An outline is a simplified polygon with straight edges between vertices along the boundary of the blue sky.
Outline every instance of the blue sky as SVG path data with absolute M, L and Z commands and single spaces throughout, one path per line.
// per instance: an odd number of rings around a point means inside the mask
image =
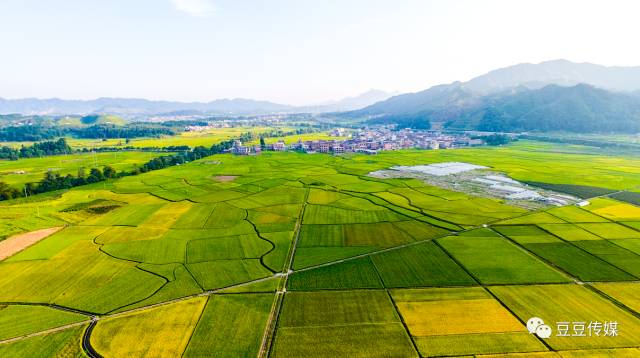
M 640 51 L 637 45 L 639 2 L 632 0 L 587 1 L 513 0 L 322 0 L 0 0 L 0 98 L 51 97 L 88 99 L 102 96 L 197 101 L 239 97 L 261 99 L 291 104 L 316 103 L 357 94 L 372 88 L 404 92 L 421 90 L 435 84 L 467 79 L 493 69 L 521 62 L 536 62 L 560 58 L 611 65 L 640 65 Z

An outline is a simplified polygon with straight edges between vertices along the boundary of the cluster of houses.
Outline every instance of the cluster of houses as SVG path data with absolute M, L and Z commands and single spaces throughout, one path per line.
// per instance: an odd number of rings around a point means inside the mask
M 338 140 L 318 140 L 298 141 L 287 146 L 283 140 L 267 145 L 263 148 L 259 146 L 243 146 L 240 141 L 236 141 L 229 152 L 239 155 L 260 154 L 262 150 L 275 151 L 284 151 L 291 150 L 309 153 L 326 153 L 339 154 L 353 152 L 358 153 L 375 154 L 381 150 L 394 150 L 414 148 L 425 149 L 443 149 L 483 145 L 485 143 L 480 139 L 473 139 L 467 136 L 450 135 L 435 131 L 420 131 L 408 129 L 397 131 L 383 128 L 359 131 L 352 133 L 350 139 Z M 335 136 L 342 136 L 344 133 L 333 130 L 331 134 Z

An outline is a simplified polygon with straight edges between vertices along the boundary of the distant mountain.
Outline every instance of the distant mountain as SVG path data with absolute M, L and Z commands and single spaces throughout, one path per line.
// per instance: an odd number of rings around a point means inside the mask
M 149 115 L 163 113 L 186 111 L 194 111 L 206 114 L 244 115 L 253 114 L 287 112 L 292 111 L 295 107 L 264 101 L 259 101 L 248 99 L 224 99 L 207 102 L 192 102 L 152 101 L 144 99 L 102 98 L 84 101 L 79 100 L 43 99 L 34 98 L 10 100 L 0 98 L 0 114 L 18 113 L 27 115 L 38 114 L 58 115 L 65 114 L 92 114 L 96 113 L 126 115 Z
M 532 131 L 608 132 L 626 132 L 635 133 L 640 132 L 640 99 L 629 94 L 611 92 L 584 84 L 569 87 L 549 85 L 539 89 L 527 90 L 487 97 L 477 106 L 468 108 L 445 124 L 448 128 L 511 132 Z
M 443 85 L 435 86 L 421 92 L 405 94 L 392 97 L 384 101 L 374 104 L 356 112 L 360 115 L 401 114 L 407 114 L 422 113 L 431 117 L 431 121 L 447 120 L 459 114 L 461 109 L 478 104 L 481 97 L 466 89 L 463 84 L 458 82 L 448 85 Z
M 565 60 L 556 60 L 533 64 L 522 64 L 495 70 L 466 82 L 456 82 L 449 84 L 435 86 L 421 92 L 404 94 L 372 105 L 363 109 L 358 114 L 364 115 L 438 112 L 445 107 L 450 111 L 455 113 L 461 109 L 477 103 L 478 99 L 487 95 L 516 91 L 526 89 L 537 89 L 553 84 L 564 86 L 573 86 L 582 83 L 614 91 L 640 91 L 640 67 L 609 67 L 585 63 L 575 63 Z
M 0 98 L 0 114 L 47 115 L 54 115 L 77 114 L 83 115 L 94 114 L 112 114 L 126 116 L 159 115 L 241 115 L 304 112 L 318 113 L 325 112 L 336 112 L 356 110 L 389 98 L 394 94 L 378 90 L 371 90 L 360 95 L 320 105 L 298 107 L 248 99 L 222 99 L 209 102 L 192 102 L 152 101 L 144 99 L 112 98 L 101 98 L 93 100 L 85 100 L 40 99 L 32 98 L 10 100 Z
M 375 124 L 390 118 L 389 124 L 402 120 L 403 116 L 415 121 L 416 115 L 422 116 L 429 122 L 440 122 L 450 127 L 473 129 L 478 129 L 482 118 L 494 116 L 502 117 L 500 127 L 518 128 L 530 130 L 548 130 L 554 126 L 577 131 L 598 131 L 602 130 L 625 131 L 636 131 L 634 121 L 640 119 L 635 117 L 636 102 L 640 101 L 640 67 L 608 67 L 584 63 L 573 63 L 562 59 L 535 64 L 521 64 L 493 71 L 468 81 L 435 86 L 420 92 L 399 95 L 347 114 L 352 117 L 370 117 Z M 527 118 L 538 121 L 538 129 L 536 123 L 527 124 Z M 486 120 L 482 125 L 486 128 L 491 127 Z M 565 121 L 554 125 L 548 121 Z M 518 111 L 527 111 L 527 115 Z M 541 119 L 542 114 L 548 116 Z
M 301 112 L 309 112 L 313 113 L 330 112 L 339 112 L 357 110 L 385 100 L 397 94 L 398 93 L 391 93 L 380 90 L 373 89 L 359 95 L 342 99 L 337 101 L 333 101 L 314 106 L 306 106 L 297 108 Z
M 495 70 L 466 82 L 465 86 L 472 91 L 485 94 L 498 92 L 519 86 L 523 86 L 534 89 L 543 87 L 549 84 L 571 86 L 581 83 L 615 91 L 631 91 L 640 90 L 640 66 L 634 67 L 610 67 L 588 63 L 576 63 L 565 60 L 555 60 L 534 64 L 526 63 Z

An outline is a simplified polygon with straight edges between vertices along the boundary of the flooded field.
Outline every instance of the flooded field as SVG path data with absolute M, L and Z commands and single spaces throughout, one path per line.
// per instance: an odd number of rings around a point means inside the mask
M 479 196 L 505 200 L 514 205 L 529 208 L 538 208 L 552 206 L 563 206 L 577 203 L 579 199 L 568 195 L 533 187 L 513 179 L 501 173 L 493 171 L 489 167 L 461 162 L 444 162 L 427 165 L 405 166 L 395 166 L 385 170 L 381 170 L 370 173 L 370 176 L 378 178 L 412 178 L 421 180 L 431 185 L 450 190 L 462 192 Z

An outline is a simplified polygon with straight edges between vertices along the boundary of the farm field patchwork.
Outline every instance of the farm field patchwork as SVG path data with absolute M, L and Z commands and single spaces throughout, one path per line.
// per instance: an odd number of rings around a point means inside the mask
M 637 175 L 640 165 L 635 159 L 534 151 L 520 143 L 506 147 L 440 151 L 394 151 L 372 156 L 352 154 L 337 156 L 266 152 L 259 156 L 218 155 L 178 166 L 103 183 L 0 203 L 0 237 L 58 226 L 64 229 L 0 262 L 0 320 L 24 322 L 0 330 L 0 355 L 12 356 L 17 349 L 37 356 L 82 355 L 82 326 L 6 343 L 1 340 L 76 322 L 80 325 L 95 315 L 97 323 L 90 335 L 91 346 L 104 356 L 183 355 L 188 357 L 210 354 L 242 356 L 268 355 L 278 357 L 319 356 L 390 356 L 506 354 L 514 352 L 541 355 L 549 348 L 527 332 L 523 322 L 536 313 L 552 319 L 573 319 L 569 311 L 543 305 L 537 301 L 564 300 L 577 307 L 576 319 L 597 319 L 596 313 L 605 314 L 626 330 L 638 330 L 637 318 L 614 304 L 613 299 L 637 311 L 636 288 L 640 273 L 640 222 L 626 205 L 611 199 L 593 199 L 587 207 L 567 206 L 531 212 L 494 200 L 433 187 L 414 179 L 375 179 L 367 173 L 393 166 L 459 161 L 488 166 L 517 179 L 562 184 L 556 177 L 581 165 L 584 175 L 567 177 L 575 185 L 622 189 L 640 184 Z M 640 346 L 637 335 L 626 333 L 617 340 L 548 339 L 551 349 L 588 355 L 592 350 Z M 585 280 L 604 296 L 571 281 Z M 49 304 L 80 311 L 75 313 L 42 306 Z
M 558 322 L 576 322 L 615 321 L 620 329 L 617 336 L 596 335 L 577 337 L 553 335 L 545 341 L 553 348 L 558 350 L 567 349 L 579 349 L 627 347 L 637 345 L 640 341 L 640 320 L 631 314 L 619 308 L 611 302 L 582 286 L 571 284 L 563 285 L 515 286 L 497 286 L 488 288 L 522 320 L 527 320 L 531 317 L 539 317 L 545 322 L 551 322 L 552 327 Z M 553 327 L 555 332 L 557 327 Z
M 0 305 L 0 340 L 3 340 L 58 327 L 88 320 L 88 316 L 82 315 L 44 306 L 26 305 Z
M 576 224 L 586 230 L 605 239 L 636 239 L 640 238 L 640 232 L 616 223 L 592 223 L 586 224 Z
M 575 206 L 561 206 L 563 207 L 554 208 L 547 211 L 547 213 L 551 214 L 567 222 L 578 223 L 587 222 L 607 222 L 608 220 L 602 217 L 589 212 L 589 211 L 583 209 Z
M 619 301 L 636 312 L 640 313 L 640 285 L 633 283 L 597 283 L 592 286 Z
M 26 339 L 8 343 L 0 344 L 0 356 L 7 357 L 81 357 L 85 356 L 81 343 L 83 332 L 87 327 L 80 326 L 60 331 L 38 336 L 31 337 Z
M 235 294 L 233 295 L 215 295 L 211 296 L 196 326 L 193 334 L 184 353 L 184 357 L 200 357 L 209 355 L 213 352 L 220 356 L 253 357 L 258 354 L 262 337 L 269 314 L 273 299 L 273 294 L 263 294 L 245 295 Z
M 406 357 L 413 357 L 417 355 L 404 329 L 387 293 L 381 290 L 367 291 L 334 291 L 289 293 L 285 296 L 273 351 L 274 356 L 278 357 L 346 355 L 355 356 L 388 355 Z
M 548 266 L 538 259 L 501 237 L 490 231 L 484 230 L 480 230 L 473 232 L 469 232 L 469 236 L 453 236 L 437 240 L 441 245 L 482 283 L 486 284 L 564 282 L 570 281 L 563 274 Z M 498 260 L 487 260 L 484 256 L 488 251 L 502 259 Z
M 633 205 L 609 199 L 604 199 L 600 198 L 593 201 L 587 208 L 595 214 L 614 221 L 629 221 L 640 220 L 640 207 Z
M 597 240 L 601 240 L 602 238 L 591 233 L 575 225 L 571 224 L 540 224 L 539 227 L 560 238 L 567 241 L 574 241 Z
M 526 248 L 537 255 L 551 262 L 558 267 L 581 280 L 588 281 L 615 281 L 634 280 L 635 277 L 610 264 L 598 257 L 578 247 L 564 242 L 558 243 L 530 244 L 525 245 Z
M 97 352 L 105 356 L 180 356 L 187 345 L 206 302 L 206 298 L 197 298 L 190 300 L 149 309 L 140 312 L 103 320 L 98 323 L 92 333 L 92 344 Z
M 523 324 L 482 288 L 437 288 L 435 289 L 415 289 L 408 292 L 401 290 L 392 291 L 393 297 L 414 341 L 423 356 L 456 355 L 487 353 L 532 352 L 548 350 L 534 335 L 528 334 Z
M 461 268 L 436 245 L 432 241 L 421 244 L 377 254 L 371 257 L 386 287 L 411 287 L 472 285 L 477 282 Z

